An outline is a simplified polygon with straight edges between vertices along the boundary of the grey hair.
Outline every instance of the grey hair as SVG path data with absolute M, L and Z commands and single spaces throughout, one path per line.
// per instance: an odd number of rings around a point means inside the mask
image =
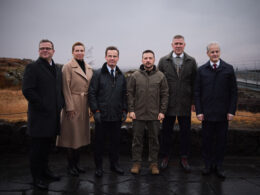
M 207 52 L 209 52 L 209 48 L 213 45 L 217 45 L 219 48 L 220 49 L 219 43 L 215 41 L 213 41 L 209 43 L 206 48 L 207 50 Z
M 179 34 L 177 36 L 176 34 L 173 38 L 173 40 L 176 39 L 183 39 L 184 41 L 184 36 L 183 36 Z

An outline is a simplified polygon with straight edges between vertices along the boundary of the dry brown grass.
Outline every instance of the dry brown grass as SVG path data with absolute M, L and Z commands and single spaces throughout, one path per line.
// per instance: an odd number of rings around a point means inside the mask
M 243 111 L 238 111 L 233 121 L 230 122 L 230 126 L 234 128 L 235 129 L 239 129 L 243 130 L 248 129 L 253 129 L 260 130 L 260 113 L 254 113 Z
M 23 95 L 22 94 L 21 90 L 7 89 L 1 89 L 0 92 L 0 119 L 3 119 L 12 122 L 22 121 L 26 121 L 27 119 L 27 102 Z
M 236 115 L 233 120 L 229 123 L 229 127 L 233 129 L 238 129 L 242 130 L 253 129 L 260 130 L 260 113 L 254 113 L 243 111 L 238 111 L 237 110 Z M 196 118 L 196 115 L 193 111 L 192 116 L 192 124 L 199 125 L 202 123 Z
M 0 119 L 2 119 L 6 120 L 10 122 L 25 121 L 27 120 L 27 102 L 22 93 L 20 89 L 11 88 L 13 89 L 0 89 Z M 239 129 L 259 129 L 260 131 L 260 113 L 254 113 L 242 111 L 238 111 L 233 121 L 230 122 L 230 128 Z M 198 126 L 196 125 L 200 125 L 201 122 L 197 120 L 194 111 L 192 114 L 192 124 Z M 128 117 L 127 122 L 131 122 L 131 118 L 130 120 Z M 93 121 L 93 118 L 91 118 L 91 121 Z

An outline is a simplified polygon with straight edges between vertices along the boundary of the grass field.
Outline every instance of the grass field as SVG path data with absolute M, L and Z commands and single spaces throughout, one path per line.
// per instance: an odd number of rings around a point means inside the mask
M 11 122 L 26 121 L 27 119 L 27 102 L 22 94 L 21 90 L 13 88 L 11 89 L 0 89 L 0 119 L 2 119 Z M 230 124 L 230 128 L 241 129 L 259 129 L 260 131 L 260 113 L 253 113 L 242 111 L 238 111 L 236 116 L 234 120 Z M 200 123 L 201 122 L 196 119 L 195 113 L 192 113 L 192 124 L 196 126 L 200 124 Z M 131 123 L 131 121 L 128 117 L 127 121 Z M 93 119 L 90 120 L 93 121 Z
M 12 90 L 8 89 L 1 89 L 0 92 L 0 119 L 3 119 L 12 122 L 22 121 L 26 121 L 27 119 L 27 105 L 28 105 L 26 100 L 22 94 L 21 90 L 17 90 L 13 89 Z

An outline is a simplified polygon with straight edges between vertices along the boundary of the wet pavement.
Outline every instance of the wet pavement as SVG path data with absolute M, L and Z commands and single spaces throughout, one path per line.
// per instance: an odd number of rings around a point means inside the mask
M 86 152 L 82 153 L 81 158 L 81 165 L 86 168 L 87 172 L 79 177 L 68 176 L 66 170 L 67 163 L 65 153 L 63 152 L 53 152 L 50 158 L 50 164 L 53 171 L 61 176 L 61 180 L 57 182 L 49 182 L 49 191 L 41 191 L 33 188 L 29 168 L 28 153 L 11 153 L 1 155 L 0 168 L 0 195 L 21 195 L 42 194 L 59 195 L 63 194 L 70 195 L 85 195 L 89 194 L 94 195 L 146 195 L 219 195 L 260 195 L 260 157 L 236 157 L 228 156 L 225 160 L 224 166 L 227 178 L 223 181 L 214 175 L 206 176 L 201 176 L 201 170 L 203 167 L 200 157 L 192 157 L 190 160 L 192 167 L 192 173 L 184 173 L 180 167 L 177 159 L 173 159 L 170 163 L 170 167 L 157 176 L 150 175 L 149 164 L 147 161 L 143 163 L 140 175 L 132 175 L 129 171 L 132 164 L 129 156 L 121 156 L 120 164 L 125 170 L 125 175 L 118 175 L 110 171 L 109 166 L 108 159 L 105 157 L 104 174 L 102 178 L 97 178 L 93 175 L 95 170 L 92 156 Z

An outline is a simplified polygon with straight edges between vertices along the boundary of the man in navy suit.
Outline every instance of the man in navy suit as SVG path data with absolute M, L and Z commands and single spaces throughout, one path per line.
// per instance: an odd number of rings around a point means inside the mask
M 207 47 L 207 54 L 210 60 L 199 68 L 198 71 L 195 84 L 195 93 L 194 91 L 196 111 L 198 120 L 202 121 L 202 154 L 205 165 L 205 167 L 202 172 L 203 175 L 209 175 L 214 170 L 219 178 L 226 178 L 222 166 L 226 145 L 228 126 L 228 122 L 232 120 L 235 114 L 237 101 L 237 84 L 233 66 L 228 64 L 221 59 L 220 58 L 220 48 L 218 43 L 212 42 Z

